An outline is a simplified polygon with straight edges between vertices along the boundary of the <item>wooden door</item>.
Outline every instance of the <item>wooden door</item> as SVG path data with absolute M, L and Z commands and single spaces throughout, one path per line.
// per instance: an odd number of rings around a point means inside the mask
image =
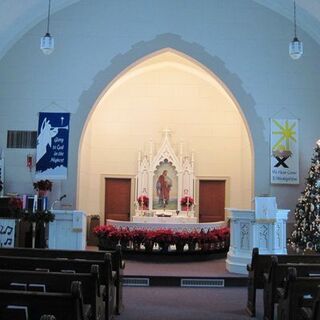
M 131 183 L 131 179 L 121 178 L 105 178 L 105 219 L 111 219 L 115 220 L 128 221 L 130 220 L 130 205 Z
M 199 222 L 210 222 L 225 221 L 225 180 L 200 180 L 199 185 Z

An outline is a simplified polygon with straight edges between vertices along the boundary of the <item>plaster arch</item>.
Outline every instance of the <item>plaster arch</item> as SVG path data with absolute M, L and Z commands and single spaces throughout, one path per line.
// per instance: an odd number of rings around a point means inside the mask
M 88 115 L 86 119 L 84 119 L 84 126 L 81 135 L 78 153 L 79 154 L 78 161 L 78 178 L 77 207 L 79 207 L 79 197 L 81 184 L 79 180 L 81 165 L 82 143 L 83 143 L 85 134 L 92 117 L 96 109 L 99 105 L 102 99 L 115 87 L 121 82 L 123 78 L 129 78 L 128 73 L 132 78 L 132 73 L 142 71 L 140 70 L 135 70 L 135 68 L 140 66 L 144 62 L 150 60 L 155 57 L 163 55 L 167 53 L 171 53 L 180 57 L 191 64 L 185 70 L 189 69 L 188 72 L 195 74 L 197 68 L 201 69 L 207 76 L 205 80 L 214 82 L 218 84 L 217 86 L 226 97 L 228 97 L 237 110 L 245 126 L 250 146 L 250 151 L 252 156 L 251 169 L 250 167 L 251 177 L 254 177 L 254 152 L 253 141 L 249 126 L 243 111 L 238 102 L 232 93 L 222 81 L 212 70 L 184 52 L 179 51 L 175 48 L 169 47 L 163 47 L 137 59 L 131 64 L 126 67 L 112 79 L 111 79 L 106 87 L 102 89 L 98 97 L 94 102 L 91 110 L 88 110 Z M 220 72 L 223 70 L 221 61 L 216 58 L 213 58 L 215 64 L 220 66 Z M 250 197 L 252 198 L 254 184 L 252 179 L 251 184 L 251 192 Z M 122 58 L 118 57 L 112 61 L 121 62 Z M 196 67 L 192 71 L 192 66 Z M 150 69 L 150 66 L 145 67 Z M 174 39 L 177 36 L 173 36 Z M 210 59 L 206 60 L 210 62 Z
M 80 96 L 78 112 L 73 117 L 75 122 L 79 124 L 71 134 L 73 141 L 82 141 L 82 134 L 92 111 L 103 95 L 121 75 L 136 65 L 146 57 L 162 50 L 173 50 L 187 56 L 191 60 L 195 61 L 216 76 L 223 83 L 239 106 L 246 121 L 248 128 L 248 132 L 251 132 L 251 145 L 253 157 L 253 194 L 267 194 L 270 192 L 269 177 L 269 173 L 264 169 L 269 166 L 268 155 L 262 142 L 266 143 L 264 135 L 264 125 L 262 119 L 258 115 L 255 108 L 256 103 L 252 97 L 244 88 L 241 79 L 227 68 L 224 62 L 219 57 L 210 55 L 202 46 L 195 43 L 189 43 L 176 34 L 167 33 L 160 35 L 149 41 L 144 41 L 134 44 L 128 52 L 116 56 L 111 60 L 111 64 L 105 69 L 100 71 L 93 80 L 91 87 Z M 75 177 L 73 181 L 69 181 L 69 187 L 78 190 L 79 160 L 78 156 L 81 148 L 81 143 L 70 146 L 70 161 L 75 164 L 72 171 L 71 177 Z M 76 206 L 78 207 L 79 200 L 77 191 L 76 200 Z M 254 158 L 257 153 L 260 157 L 259 162 Z M 255 174 L 260 171 L 259 177 Z

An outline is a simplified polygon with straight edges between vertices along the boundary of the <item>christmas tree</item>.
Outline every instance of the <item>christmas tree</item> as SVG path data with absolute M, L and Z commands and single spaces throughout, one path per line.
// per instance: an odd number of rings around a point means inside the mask
M 292 246 L 296 251 L 309 250 L 320 252 L 320 140 L 318 140 L 315 148 L 313 157 L 311 161 L 311 166 L 309 170 L 308 176 L 306 179 L 306 186 L 304 191 L 298 201 L 295 211 L 295 223 L 290 242 Z

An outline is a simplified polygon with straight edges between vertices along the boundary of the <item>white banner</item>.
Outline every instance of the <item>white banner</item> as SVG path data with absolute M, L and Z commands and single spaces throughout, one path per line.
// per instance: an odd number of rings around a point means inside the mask
M 15 235 L 15 226 L 16 220 L 12 219 L 0 219 L 0 247 L 14 247 Z
M 298 139 L 299 133 L 299 123 L 297 119 L 271 119 L 270 129 L 271 129 L 271 183 L 278 184 L 299 184 L 299 143 Z

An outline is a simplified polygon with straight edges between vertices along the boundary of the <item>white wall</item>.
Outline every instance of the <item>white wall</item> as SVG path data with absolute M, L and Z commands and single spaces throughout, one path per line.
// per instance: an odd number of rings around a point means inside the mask
M 76 207 L 79 141 L 89 112 L 107 86 L 123 71 L 138 60 L 158 50 L 171 47 L 197 60 L 220 78 L 241 106 L 252 135 L 254 150 L 254 185 L 256 194 L 266 193 L 277 196 L 279 207 L 293 209 L 304 186 L 304 178 L 309 167 L 314 143 L 319 138 L 320 94 L 318 87 L 320 80 L 319 45 L 300 29 L 298 37 L 304 41 L 305 53 L 301 60 L 293 61 L 288 57 L 288 43 L 292 38 L 292 22 L 251 0 L 202 0 L 198 1 L 170 0 L 139 0 L 135 1 L 103 0 L 88 1 L 82 0 L 52 15 L 50 30 L 56 41 L 56 51 L 50 56 L 44 56 L 39 49 L 39 40 L 45 29 L 45 20 L 25 33 L 0 61 L 0 146 L 4 147 L 4 154 L 6 158 L 6 191 L 32 192 L 32 177 L 25 165 L 25 157 L 30 150 L 5 149 L 7 130 L 37 130 L 38 112 L 51 110 L 50 104 L 53 100 L 58 106 L 54 110 L 71 111 L 71 123 L 68 180 L 62 182 L 57 193 L 68 195 L 67 201 Z M 297 186 L 272 186 L 269 181 L 269 117 L 280 112 L 281 116 L 293 115 L 300 119 L 300 166 L 301 184 Z

